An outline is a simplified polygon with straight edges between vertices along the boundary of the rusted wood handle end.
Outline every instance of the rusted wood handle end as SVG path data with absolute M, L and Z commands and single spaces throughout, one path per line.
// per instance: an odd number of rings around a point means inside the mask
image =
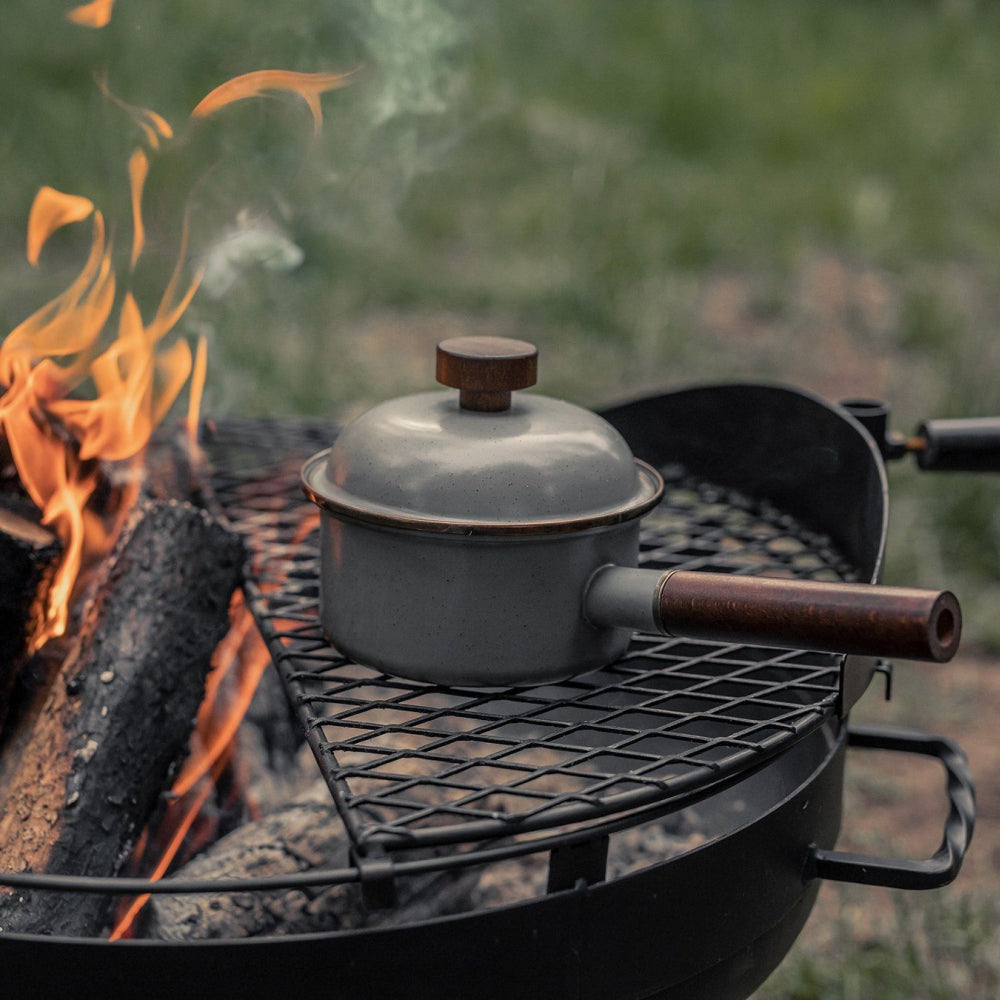
M 664 573 L 657 588 L 653 613 L 659 630 L 670 635 L 780 647 L 945 662 L 955 656 L 961 636 L 961 609 L 952 592 L 898 587 L 727 575 L 680 570 Z

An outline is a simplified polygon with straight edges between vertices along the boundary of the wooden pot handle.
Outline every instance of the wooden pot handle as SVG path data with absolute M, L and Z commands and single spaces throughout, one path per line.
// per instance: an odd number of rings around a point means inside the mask
M 809 581 L 674 570 L 665 573 L 608 566 L 597 571 L 590 582 L 585 602 L 585 614 L 593 625 L 644 628 L 672 636 L 784 648 L 944 662 L 951 660 L 958 648 L 961 631 L 961 609 L 952 592 L 852 583 Z
M 949 592 L 873 585 L 725 575 L 680 570 L 664 574 L 658 587 L 655 612 L 663 632 L 695 638 L 715 638 L 786 647 L 943 662 L 951 659 L 958 647 L 961 629 L 961 612 L 956 598 Z

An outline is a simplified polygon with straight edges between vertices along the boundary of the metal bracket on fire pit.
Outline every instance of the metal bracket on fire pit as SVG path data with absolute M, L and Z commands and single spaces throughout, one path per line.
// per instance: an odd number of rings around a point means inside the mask
M 393 860 L 379 844 L 371 844 L 363 854 L 356 846 L 351 846 L 349 854 L 351 863 L 359 872 L 363 899 L 368 910 L 382 910 L 394 908 L 397 901 Z
M 551 893 L 574 888 L 579 885 L 593 885 L 605 880 L 609 845 L 609 835 L 602 835 L 578 842 L 573 842 L 557 846 L 550 851 L 547 892 Z
M 891 679 L 891 664 L 887 661 L 877 658 L 849 655 L 844 658 L 840 679 L 840 687 L 838 695 L 837 713 L 840 718 L 846 718 L 851 709 L 868 688 L 875 674 L 880 673 Z M 887 679 L 887 693 L 891 688 L 891 682 Z

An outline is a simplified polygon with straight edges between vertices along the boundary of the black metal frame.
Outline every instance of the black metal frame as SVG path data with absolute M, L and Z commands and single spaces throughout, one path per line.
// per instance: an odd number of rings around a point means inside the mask
M 811 842 L 832 846 L 839 827 L 846 732 L 835 717 L 783 757 L 783 767 L 759 771 L 749 788 L 738 787 L 704 804 L 720 813 L 722 837 L 629 876 L 594 884 L 580 881 L 527 903 L 476 911 L 404 926 L 260 940 L 177 942 L 59 940 L 27 935 L 0 935 L 6 985 L 12 989 L 31 986 L 38 993 L 98 977 L 108 990 L 154 999 L 175 996 L 178 982 L 195 981 L 203 992 L 219 990 L 266 998 L 289 989 L 329 989 L 332 981 L 343 996 L 387 1000 L 404 990 L 416 1000 L 474 996 L 486 1000 L 523 996 L 546 1000 L 606 1000 L 610 997 L 659 997 L 668 1000 L 735 1000 L 751 992 L 780 960 L 806 920 L 818 888 L 818 881 L 803 881 L 801 874 Z M 738 806 L 744 794 L 769 805 L 761 813 L 741 819 Z

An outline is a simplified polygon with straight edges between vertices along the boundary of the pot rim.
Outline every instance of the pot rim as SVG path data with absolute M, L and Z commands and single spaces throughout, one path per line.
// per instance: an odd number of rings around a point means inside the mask
M 306 496 L 322 510 L 339 519 L 386 528 L 442 535 L 481 536 L 531 536 L 574 533 L 593 528 L 617 525 L 643 516 L 658 504 L 663 494 L 664 483 L 659 471 L 640 459 L 634 459 L 639 487 L 626 504 L 577 516 L 517 521 L 489 521 L 448 517 L 423 516 L 401 511 L 388 505 L 361 501 L 331 482 L 325 473 L 330 452 L 329 448 L 314 455 L 304 464 L 301 475 L 301 485 Z

